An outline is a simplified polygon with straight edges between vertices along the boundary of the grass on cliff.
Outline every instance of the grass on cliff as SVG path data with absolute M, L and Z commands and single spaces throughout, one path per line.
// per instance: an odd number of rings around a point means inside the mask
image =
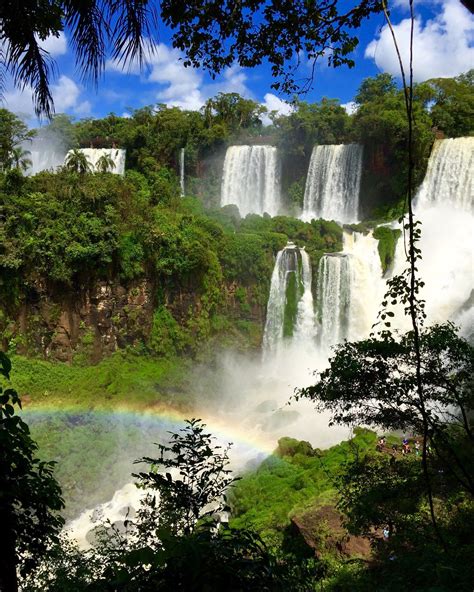
M 184 358 L 175 357 L 167 358 L 154 358 L 125 351 L 118 351 L 110 357 L 103 360 L 96 365 L 80 366 L 28 358 L 16 355 L 12 357 L 12 382 L 22 398 L 25 408 L 100 409 L 111 410 L 119 407 L 143 409 L 152 405 L 166 404 L 185 409 L 189 398 L 189 384 L 187 378 L 192 362 Z

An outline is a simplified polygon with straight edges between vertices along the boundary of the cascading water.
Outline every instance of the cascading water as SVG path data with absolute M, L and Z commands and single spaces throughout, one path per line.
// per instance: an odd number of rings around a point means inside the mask
M 185 194 L 185 148 L 181 148 L 180 153 L 180 184 L 181 196 L 183 197 Z
M 230 146 L 227 150 L 224 163 L 221 191 L 221 206 L 236 204 L 242 217 L 250 213 L 260 214 L 267 213 L 273 216 L 279 213 L 280 207 L 280 169 L 278 159 L 277 149 L 272 146 L 244 146 Z
M 319 336 L 320 345 L 323 350 L 327 350 L 332 346 L 341 342 L 348 337 L 349 327 L 349 312 L 351 293 L 351 273 L 349 257 L 347 254 L 327 254 L 321 258 L 318 271 L 318 288 L 317 292 L 318 310 L 318 319 L 320 327 Z
M 126 151 L 123 149 L 102 149 L 86 148 L 80 150 L 86 157 L 90 165 L 92 172 L 99 172 L 98 163 L 99 159 L 103 156 L 110 157 L 113 161 L 114 165 L 109 170 L 109 172 L 123 176 L 125 172 L 125 163 Z
M 417 211 L 422 211 L 429 207 L 446 204 L 451 208 L 463 210 L 471 212 L 473 207 L 474 187 L 474 176 L 472 172 L 474 168 L 474 137 L 462 137 L 453 139 L 436 140 L 431 153 L 425 178 L 418 193 L 415 206 Z
M 276 351 L 286 338 L 302 339 L 311 340 L 314 335 L 314 310 L 311 286 L 312 278 L 309 257 L 304 249 L 300 249 L 291 242 L 286 247 L 278 253 L 271 280 L 270 293 L 267 308 L 267 315 L 263 343 L 265 354 Z
M 376 320 L 384 285 L 380 260 L 377 248 L 378 244 L 371 233 L 343 232 L 343 253 L 325 254 L 319 263 L 317 292 L 319 331 L 319 345 L 322 352 L 328 352 L 330 348 L 346 339 L 351 340 L 363 339 L 369 335 L 371 327 Z
M 34 175 L 42 171 L 55 171 L 56 169 L 64 164 L 65 152 L 61 151 L 34 149 L 30 149 L 26 145 L 24 149 L 28 150 L 30 154 L 26 156 L 31 162 L 31 166 L 28 168 L 27 175 Z
M 335 220 L 342 223 L 357 222 L 359 215 L 359 195 L 362 166 L 363 146 L 356 144 L 346 145 L 318 145 L 313 148 L 306 183 L 302 219 L 308 221 L 314 218 L 322 218 L 328 220 Z
M 421 221 L 421 239 L 419 243 L 423 257 L 418 264 L 419 275 L 425 283 L 420 295 L 426 302 L 425 310 L 428 324 L 452 320 L 460 325 L 465 335 L 471 334 L 473 320 L 471 294 L 473 287 L 473 277 L 474 265 L 472 249 L 472 242 L 474 223 L 474 196 L 472 171 L 474 170 L 474 137 L 436 140 L 430 157 L 425 178 L 416 197 L 414 211 L 415 217 Z M 394 273 L 398 274 L 407 266 L 403 243 L 400 239 L 396 252 Z M 409 323 L 407 319 L 400 319 L 400 328 L 409 329 Z

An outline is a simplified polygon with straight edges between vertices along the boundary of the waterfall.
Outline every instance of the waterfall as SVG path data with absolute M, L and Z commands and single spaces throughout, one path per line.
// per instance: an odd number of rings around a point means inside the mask
M 331 347 L 345 340 L 357 340 L 365 338 L 369 335 L 372 326 L 376 320 L 385 285 L 382 276 L 382 270 L 378 250 L 378 241 L 369 233 L 343 232 L 343 253 L 325 254 L 321 259 L 318 270 L 317 304 L 319 328 L 319 344 L 322 351 L 327 352 Z
M 267 213 L 273 216 L 279 213 L 280 205 L 280 169 L 278 159 L 277 148 L 270 146 L 230 146 L 227 150 L 224 163 L 221 191 L 221 207 L 232 203 L 237 206 L 242 217 L 250 213 L 260 214 Z
M 421 186 L 416 199 L 416 207 L 419 211 L 431 206 L 448 205 L 452 208 L 471 211 L 473 206 L 474 192 L 474 176 L 472 172 L 474 168 L 474 137 L 462 137 L 453 139 L 436 140 L 431 153 L 425 178 Z
M 184 181 L 185 177 L 185 148 L 181 148 L 180 153 L 180 181 L 181 196 L 182 198 L 185 194 L 185 185 Z
M 265 352 L 275 351 L 282 344 L 284 339 L 304 339 L 311 340 L 314 335 L 314 312 L 311 285 L 312 278 L 309 257 L 304 248 L 300 249 L 292 243 L 288 243 L 284 249 L 278 252 L 271 280 L 270 293 L 267 308 L 267 315 L 263 343 Z
M 314 147 L 312 153 L 306 183 L 302 219 L 308 221 L 314 218 L 322 218 L 328 220 L 335 220 L 342 223 L 356 222 L 358 218 L 359 204 L 359 192 L 362 166 L 363 146 L 356 144 L 341 145 L 319 145 Z
M 365 339 L 369 336 L 371 329 L 377 318 L 386 288 L 386 284 L 383 275 L 382 267 L 378 250 L 378 240 L 374 239 L 372 232 L 365 233 L 343 231 L 343 251 L 349 255 L 351 274 L 351 294 L 349 314 L 348 340 L 355 340 Z
M 97 163 L 102 156 L 110 156 L 114 163 L 114 167 L 109 172 L 121 175 L 123 176 L 125 172 L 125 161 L 126 151 L 122 149 L 100 149 L 86 148 L 80 150 L 86 157 L 91 167 L 92 172 L 98 172 Z
M 422 253 L 422 258 L 417 265 L 420 276 L 425 283 L 420 295 L 426 302 L 425 310 L 428 324 L 443 322 L 449 319 L 460 325 L 462 331 L 466 334 L 472 333 L 473 316 L 470 311 L 472 304 L 470 298 L 473 287 L 473 277 L 474 265 L 472 245 L 474 222 L 474 192 L 473 181 L 474 159 L 474 137 L 436 140 L 429 160 L 425 178 L 416 197 L 414 211 L 416 219 L 421 221 L 421 238 L 419 243 Z M 398 274 L 407 267 L 406 259 L 402 241 L 398 242 L 393 273 Z M 410 324 L 406 318 L 400 321 L 401 329 L 408 329 Z
M 34 175 L 42 171 L 55 171 L 56 169 L 64 164 L 65 152 L 63 151 L 43 150 L 29 149 L 28 146 L 21 146 L 31 153 L 27 156 L 31 161 L 31 167 L 28 168 L 27 175 Z
M 318 319 L 320 327 L 319 342 L 322 349 L 327 350 L 332 346 L 341 342 L 348 337 L 349 323 L 349 311 L 351 295 L 351 274 L 349 258 L 347 254 L 327 254 L 321 258 L 318 271 Z

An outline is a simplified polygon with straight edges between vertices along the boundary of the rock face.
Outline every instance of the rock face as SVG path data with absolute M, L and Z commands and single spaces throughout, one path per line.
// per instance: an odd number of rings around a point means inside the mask
M 13 342 L 19 354 L 39 356 L 69 363 L 80 355 L 85 363 L 93 363 L 121 348 L 146 344 L 152 330 L 154 313 L 157 307 L 156 296 L 160 289 L 152 280 L 144 278 L 124 285 L 115 280 L 94 282 L 90 285 L 67 289 L 47 285 L 41 281 L 37 281 L 24 290 L 20 303 L 10 310 L 0 306 L 0 348 L 6 350 Z M 251 288 L 245 289 L 245 304 L 240 303 L 237 283 L 221 286 L 221 303 L 217 312 L 233 322 L 241 320 L 250 322 L 263 328 L 265 316 L 265 306 L 256 302 Z M 203 312 L 202 296 L 196 293 L 191 287 L 170 291 L 162 290 L 161 296 L 166 307 L 181 326 L 189 328 L 190 318 L 198 319 Z
M 148 282 L 144 281 L 125 287 L 119 284 L 102 281 L 92 286 L 75 291 L 63 292 L 54 291 L 39 283 L 33 287 L 21 305 L 11 331 L 16 337 L 18 353 L 41 353 L 46 357 L 64 361 L 71 361 L 75 352 L 83 352 L 91 361 L 95 361 L 121 347 L 135 344 L 149 333 L 153 313 L 152 290 Z
M 292 518 L 292 527 L 294 532 L 303 539 L 307 546 L 314 550 L 315 555 L 319 558 L 324 551 L 334 554 L 335 553 L 341 557 L 350 557 L 369 558 L 371 554 L 370 542 L 368 538 L 350 535 L 344 527 L 342 523 L 342 515 L 331 505 L 326 505 L 310 510 L 303 514 Z

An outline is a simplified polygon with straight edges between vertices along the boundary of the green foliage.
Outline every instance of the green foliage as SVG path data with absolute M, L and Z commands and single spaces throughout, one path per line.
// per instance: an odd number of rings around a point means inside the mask
M 21 401 L 16 391 L 7 384 L 0 387 L 0 521 L 2 525 L 2 536 L 0 540 L 0 588 L 8 592 L 15 592 L 17 588 L 17 570 L 23 575 L 27 575 L 38 563 L 49 544 L 54 543 L 64 522 L 57 512 L 64 507 L 60 488 L 53 475 L 53 463 L 41 461 L 37 458 L 37 446 L 31 437 L 28 426 L 17 414 L 15 406 L 21 407 Z M 5 354 L 0 351 L 0 375 L 6 383 L 10 378 L 11 362 Z
M 292 204 L 294 208 L 301 210 L 303 208 L 305 187 L 305 183 L 303 179 L 298 180 L 293 182 L 288 188 L 288 197 L 290 204 Z
M 321 102 L 312 104 L 301 101 L 296 101 L 294 111 L 286 116 L 277 116 L 273 118 L 278 143 L 282 156 L 284 188 L 288 188 L 287 191 L 290 203 L 295 203 L 297 198 L 302 203 L 302 191 L 304 194 L 304 185 L 301 180 L 306 178 L 309 161 L 314 145 L 321 144 L 336 144 L 348 142 L 350 135 L 350 117 L 337 100 L 324 98 Z M 293 184 L 300 184 L 301 189 Z
M 27 126 L 15 115 L 6 109 L 0 108 L 0 172 L 8 170 L 15 164 L 15 151 L 22 150 L 21 144 L 29 141 L 35 136 L 35 131 L 29 131 Z M 24 168 L 19 166 L 21 158 L 16 158 L 16 166 L 13 168 L 22 169 Z
M 298 309 L 298 304 L 304 291 L 304 287 L 300 279 L 301 275 L 295 272 L 288 274 L 285 297 L 285 304 L 283 324 L 283 337 L 290 337 L 293 335 L 296 324 Z
M 120 237 L 120 241 L 118 249 L 118 254 L 121 270 L 120 275 L 125 281 L 134 279 L 144 275 L 144 251 L 142 243 L 137 235 L 132 232 L 127 232 Z
M 64 165 L 67 170 L 81 174 L 91 172 L 91 164 L 87 158 L 86 154 L 78 149 L 74 149 L 70 151 L 65 160 L 65 164 Z
M 139 355 L 134 351 L 121 350 L 93 366 L 72 366 L 57 362 L 52 362 L 15 356 L 14 361 L 16 369 L 15 382 L 18 390 L 28 394 L 34 402 L 36 408 L 61 406 L 66 401 L 69 408 L 81 410 L 85 408 L 110 409 L 118 406 L 127 408 L 127 402 L 133 401 L 134 409 L 144 408 L 154 402 L 166 404 L 172 402 L 179 407 L 184 406 L 186 397 L 186 375 L 191 363 L 185 359 L 169 358 L 160 359 Z M 168 391 L 172 384 L 182 396 L 173 395 Z
M 272 553 L 257 534 L 248 530 L 229 528 L 223 524 L 216 528 L 218 512 L 225 509 L 225 491 L 235 481 L 228 469 L 227 448 L 223 450 L 213 442 L 214 438 L 204 431 L 205 425 L 199 420 L 189 420 L 180 432 L 171 433 L 171 443 L 160 445 L 159 459 L 144 458 L 141 462 L 151 463 L 150 470 L 137 475 L 140 485 L 149 488 L 136 517 L 124 520 L 124 531 L 119 531 L 109 524 L 104 524 L 95 531 L 99 542 L 91 550 L 81 553 L 69 544 L 55 547 L 44 558 L 37 572 L 25 582 L 24 589 L 30 592 L 69 590 L 104 590 L 110 588 L 133 592 L 175 588 L 200 591 L 229 589 L 235 590 L 302 591 L 311 589 L 315 576 L 314 561 L 306 562 L 287 555 Z M 174 473 L 158 471 L 159 467 L 171 469 Z
M 402 234 L 400 229 L 392 229 L 386 226 L 378 226 L 373 232 L 374 238 L 378 240 L 378 250 L 383 271 L 385 274 L 392 264 L 394 260 L 395 253 L 397 242 Z
M 414 357 L 414 332 L 395 336 L 386 330 L 364 341 L 339 345 L 329 367 L 321 373 L 317 384 L 301 390 L 298 394 L 314 401 L 318 409 L 331 411 L 333 422 L 348 425 L 359 423 L 414 433 L 421 441 L 421 457 L 401 458 L 386 454 L 357 458 L 348 465 L 339 484 L 340 506 L 348 517 L 348 524 L 353 532 L 369 534 L 386 525 L 389 531 L 388 541 L 381 546 L 379 538 L 374 537 L 374 550 L 381 563 L 373 575 L 382 580 L 389 574 L 394 586 L 387 586 L 387 590 L 395 589 L 403 579 L 413 589 L 445 589 L 450 581 L 457 590 L 468 590 L 472 573 L 465 570 L 465 563 L 472 550 L 472 540 L 466 543 L 465 526 L 470 529 L 474 521 L 474 507 L 471 502 L 474 488 L 472 421 L 469 412 L 473 407 L 472 375 L 474 368 L 473 348 L 457 335 L 451 323 L 419 330 L 420 363 L 417 372 Z M 399 277 L 391 286 L 390 297 L 405 293 Z M 393 312 L 385 309 L 380 319 L 392 318 Z M 442 566 L 438 572 L 429 568 L 434 564 Z M 422 386 L 422 405 L 419 396 L 420 382 Z M 401 558 L 392 564 L 388 560 L 394 557 Z
M 101 269 L 110 264 L 117 243 L 116 212 L 113 207 L 98 203 L 91 203 L 80 187 L 76 185 L 69 200 L 62 200 L 59 194 L 55 199 L 50 193 L 31 192 L 18 195 L 0 194 L 0 202 L 4 215 L 2 243 L 0 265 L 3 269 L 14 268 L 26 276 L 39 274 L 55 281 L 70 282 L 76 273 L 83 270 Z M 69 178 L 64 175 L 57 179 L 60 185 L 59 190 L 65 189 Z
M 157 355 L 167 357 L 173 357 L 178 353 L 182 353 L 184 349 L 189 343 L 189 337 L 170 312 L 166 307 L 162 306 L 155 311 L 151 330 L 147 345 L 150 351 Z
M 311 456 L 318 453 L 314 451 L 310 443 L 305 441 L 300 441 L 296 439 L 288 437 L 284 437 L 279 439 L 276 454 L 282 457 L 288 456 L 292 457 L 298 454 L 305 456 Z
M 474 134 L 474 70 L 471 70 L 455 78 L 442 78 L 430 80 L 424 84 L 429 87 L 426 99 L 433 101 L 430 113 L 434 124 L 440 130 L 449 137 L 469 136 Z
M 158 459 L 146 457 L 136 462 L 149 464 L 151 470 L 147 472 L 142 471 L 134 476 L 138 479 L 139 487 L 159 493 L 156 501 L 151 493 L 145 504 L 146 523 L 150 521 L 159 528 L 164 527 L 175 535 L 181 533 L 188 534 L 194 531 L 201 520 L 211 519 L 226 508 L 224 491 L 236 481 L 228 467 L 229 463 L 228 452 L 230 447 L 222 448 L 214 444 L 214 438 L 204 430 L 205 426 L 201 420 L 193 419 L 185 422 L 185 427 L 179 432 L 171 434 L 171 441 L 169 445 L 158 444 L 160 454 Z
M 404 93 L 397 88 L 393 77 L 387 74 L 381 74 L 363 81 L 356 97 L 357 109 L 353 117 L 353 138 L 364 145 L 364 159 L 365 163 L 361 185 L 361 194 L 366 215 L 371 215 L 374 208 L 380 206 L 381 202 L 392 205 L 405 196 L 407 172 L 406 154 L 408 134 Z M 414 123 L 413 131 L 414 149 L 414 181 L 417 186 L 424 176 L 431 146 L 433 141 L 432 122 L 423 100 L 416 95 L 413 105 Z
M 203 110 L 204 120 L 209 127 L 212 123 L 223 125 L 230 133 L 243 129 L 253 128 L 257 130 L 263 126 L 260 117 L 266 110 L 262 105 L 252 100 L 243 98 L 237 93 L 221 93 L 215 97 L 208 100 Z
M 367 430 L 357 430 L 354 438 L 324 451 L 314 449 L 306 442 L 301 442 L 288 437 L 279 440 L 276 455 L 265 460 L 257 470 L 246 474 L 233 488 L 230 500 L 233 514 L 231 524 L 238 528 L 244 527 L 255 529 L 270 543 L 281 542 L 286 536 L 291 517 L 309 507 L 315 507 L 335 500 L 335 477 L 341 470 L 342 465 L 359 454 L 363 455 L 375 446 L 377 435 Z

